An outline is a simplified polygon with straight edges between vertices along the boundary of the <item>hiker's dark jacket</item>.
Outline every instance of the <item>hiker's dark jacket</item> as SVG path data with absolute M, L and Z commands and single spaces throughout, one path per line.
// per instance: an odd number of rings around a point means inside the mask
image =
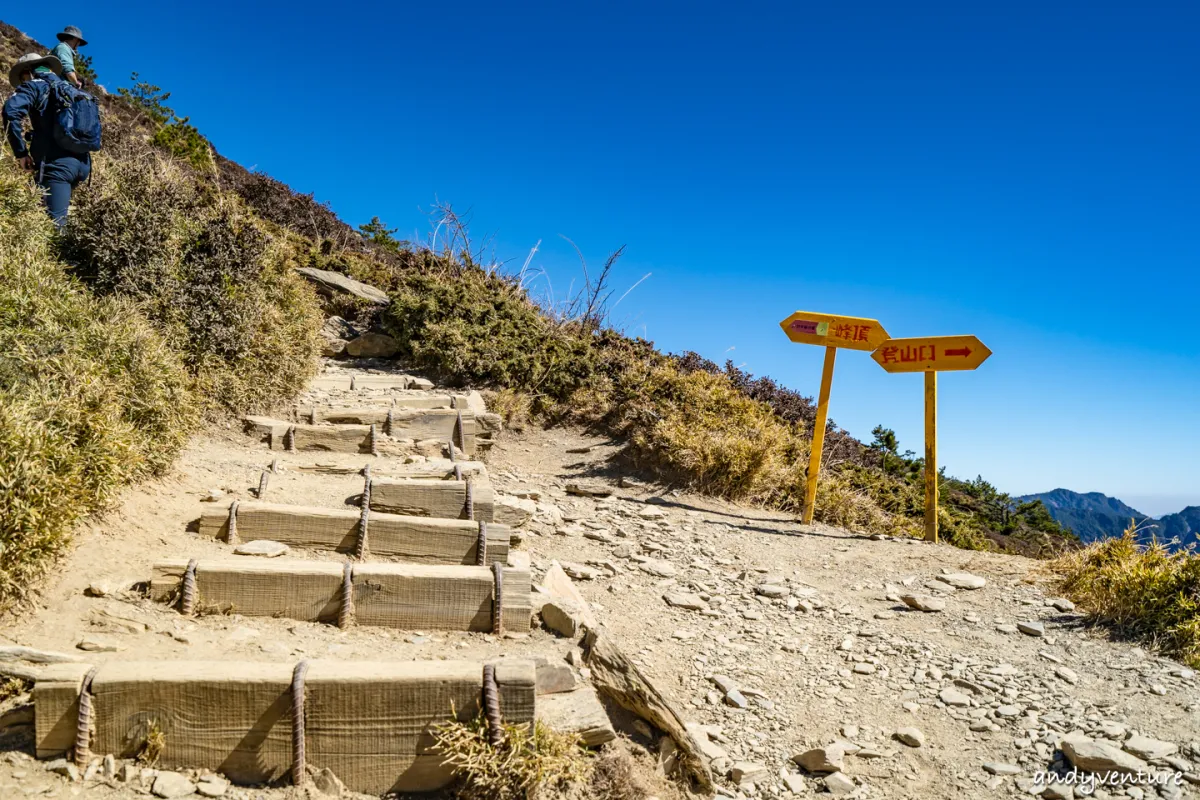
M 5 133 L 14 155 L 18 158 L 31 154 L 38 164 L 69 158 L 84 161 L 88 158 L 63 149 L 53 140 L 52 129 L 53 121 L 48 113 L 48 101 L 53 83 L 63 80 L 54 74 L 35 74 L 34 78 L 21 84 L 3 107 L 2 119 Z M 28 149 L 22 134 L 22 122 L 28 116 L 31 120 L 33 131 L 32 141 Z

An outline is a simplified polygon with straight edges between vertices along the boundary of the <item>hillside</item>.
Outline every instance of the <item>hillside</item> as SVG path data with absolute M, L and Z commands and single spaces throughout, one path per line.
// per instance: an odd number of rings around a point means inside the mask
M 1116 499 L 1097 492 L 1080 493 L 1061 488 L 1048 492 L 1017 497 L 1019 502 L 1041 502 L 1057 522 L 1074 532 L 1085 543 L 1120 537 L 1133 521 L 1138 525 L 1143 540 L 1147 540 L 1152 536 L 1169 543 L 1179 540 L 1172 546 L 1183 547 L 1200 544 L 1200 507 L 1189 507 L 1180 512 L 1154 519 Z

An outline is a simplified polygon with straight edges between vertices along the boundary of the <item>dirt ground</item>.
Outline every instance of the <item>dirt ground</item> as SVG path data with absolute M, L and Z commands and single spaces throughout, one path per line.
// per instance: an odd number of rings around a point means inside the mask
M 538 578 L 556 560 L 566 565 L 600 620 L 690 723 L 706 748 L 724 797 L 791 797 L 829 791 L 861 797 L 904 798 L 1003 797 L 1042 794 L 1034 775 L 1063 763 L 1058 740 L 1073 732 L 1116 743 L 1149 736 L 1171 752 L 1154 754 L 1154 771 L 1179 775 L 1180 785 L 1098 789 L 1095 797 L 1183 797 L 1195 795 L 1200 751 L 1200 680 L 1191 670 L 1084 626 L 1081 615 L 1052 607 L 1037 561 L 800 524 L 792 517 L 645 485 L 623 488 L 614 444 L 571 430 L 504 432 L 487 461 L 499 491 L 536 498 L 539 508 L 523 537 Z M 576 643 L 543 630 L 520 636 L 336 627 L 281 619 L 210 616 L 188 619 L 137 592 L 158 559 L 228 555 L 228 545 L 198 537 L 193 524 L 211 491 L 251 500 L 262 470 L 278 457 L 266 499 L 281 503 L 342 506 L 362 490 L 362 477 L 304 473 L 297 467 L 319 462 L 361 467 L 371 456 L 271 452 L 231 422 L 192 441 L 169 476 L 127 492 L 118 509 L 88 523 L 33 607 L 0 625 L 0 642 L 81 655 L 94 663 L 115 659 L 282 660 L 317 658 L 380 660 L 565 656 Z M 0 797 L 146 797 L 145 788 L 114 782 L 71 783 L 30 758 L 27 738 L 0 738 Z M 846 743 L 840 780 L 797 767 L 792 756 L 837 741 Z M 905 592 L 934 596 L 946 602 L 941 612 L 917 612 L 898 599 Z M 955 589 L 933 579 L 945 573 L 970 573 L 987 581 L 981 589 Z M 282 798 L 291 790 L 231 788 L 228 798 Z M 567 485 L 581 482 L 612 494 L 602 498 L 568 495 Z M 923 744 L 912 748 L 894 735 L 918 727 Z M 1045 633 L 1031 636 L 1009 626 L 1040 621 Z M 628 749 L 642 755 L 653 742 L 633 734 Z M 293 551 L 283 558 L 332 558 L 336 555 Z M 110 651 L 82 653 L 76 646 L 85 641 Z M 88 596 L 89 585 L 108 591 L 104 597 Z M 674 791 L 656 782 L 662 800 Z

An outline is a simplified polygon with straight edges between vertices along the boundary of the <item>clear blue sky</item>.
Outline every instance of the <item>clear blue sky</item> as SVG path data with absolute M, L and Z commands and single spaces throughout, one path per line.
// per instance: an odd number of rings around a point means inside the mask
M 653 275 L 616 308 L 615 321 L 673 351 L 692 349 L 815 394 L 821 352 L 787 342 L 776 324 L 796 308 L 877 317 L 893 336 L 975 333 L 996 353 L 979 371 L 941 376 L 940 460 L 958 476 L 983 475 L 1013 494 L 1062 487 L 1113 494 L 1153 515 L 1200 503 L 1200 364 L 1195 319 L 1200 299 L 1200 93 L 1200 8 L 1193 3 L 737 3 L 496 4 L 238 3 L 16 4 L 0 16 L 45 43 L 68 22 L 83 28 L 103 81 L 113 90 L 134 70 L 173 92 L 172 101 L 228 156 L 314 194 L 355 225 L 377 215 L 406 234 L 428 235 L 426 211 L 437 197 L 473 211 L 475 234 L 494 234 L 496 255 L 520 264 L 532 245 L 559 295 L 579 272 L 566 234 L 598 265 L 612 248 L 629 246 L 616 278 L 619 292 L 649 271 Z M 842 352 L 835 380 L 831 417 L 860 438 L 879 422 L 896 429 L 903 447 L 921 449 L 921 376 L 888 376 L 864 353 Z

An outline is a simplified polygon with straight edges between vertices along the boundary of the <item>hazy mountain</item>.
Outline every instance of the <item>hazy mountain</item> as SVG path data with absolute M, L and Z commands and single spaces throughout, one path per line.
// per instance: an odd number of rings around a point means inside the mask
M 1059 488 L 1049 492 L 1027 495 L 1016 499 L 1022 501 L 1041 500 L 1055 520 L 1072 530 L 1086 543 L 1106 538 L 1120 536 L 1134 519 L 1147 533 L 1165 541 L 1178 538 L 1183 545 L 1200 543 L 1200 506 L 1187 508 L 1178 513 L 1167 515 L 1156 520 L 1117 499 L 1097 492 L 1081 493 Z

